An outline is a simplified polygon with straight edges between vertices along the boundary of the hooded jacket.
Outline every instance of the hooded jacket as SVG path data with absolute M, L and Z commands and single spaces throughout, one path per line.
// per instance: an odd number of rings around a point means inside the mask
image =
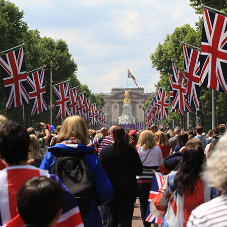
M 75 144 L 57 144 L 48 149 L 48 153 L 44 158 L 40 166 L 41 169 L 45 169 L 51 172 L 53 164 L 55 163 L 54 157 L 50 152 L 56 150 L 60 152 L 67 154 L 78 154 L 86 152 L 85 161 L 88 167 L 91 176 L 94 189 L 94 197 L 92 201 L 91 205 L 88 211 L 82 215 L 83 222 L 85 227 L 91 227 L 95 226 L 98 227 L 102 227 L 101 217 L 97 206 L 103 205 L 111 201 L 113 193 L 112 185 L 103 169 L 99 160 L 98 159 L 97 155 L 94 154 L 95 149 L 93 147 L 89 147 L 85 145 Z

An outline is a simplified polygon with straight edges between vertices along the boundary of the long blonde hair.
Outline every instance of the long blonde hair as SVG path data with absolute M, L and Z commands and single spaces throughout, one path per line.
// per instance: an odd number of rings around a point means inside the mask
M 171 145 L 166 135 L 163 131 L 159 131 L 155 133 L 155 137 L 156 135 L 158 138 L 157 144 L 160 145 L 164 147 L 171 147 Z
M 156 143 L 156 142 L 154 138 L 153 133 L 149 130 L 145 130 L 141 132 L 139 136 L 139 140 L 138 141 L 137 146 L 141 146 L 143 150 L 144 149 L 152 149 L 154 145 L 155 147 Z
M 33 134 L 31 134 L 30 137 L 30 142 L 29 147 L 30 153 L 29 151 L 28 159 L 36 159 L 40 157 L 41 157 L 40 150 L 40 146 L 38 138 Z
M 83 141 L 86 145 L 87 144 L 89 140 L 88 131 L 85 124 L 84 119 L 77 115 L 75 115 L 66 118 L 63 123 L 60 131 L 58 135 L 58 142 L 64 142 L 62 141 L 67 140 L 71 137 L 74 137 L 79 139 Z

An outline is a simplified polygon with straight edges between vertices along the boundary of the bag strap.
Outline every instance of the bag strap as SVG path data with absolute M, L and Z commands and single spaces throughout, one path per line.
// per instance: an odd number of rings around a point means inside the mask
M 164 146 L 162 146 L 167 156 L 168 156 L 168 154 Z
M 147 158 L 151 150 L 152 149 L 150 149 L 145 158 L 143 162 L 141 163 L 143 164 Z

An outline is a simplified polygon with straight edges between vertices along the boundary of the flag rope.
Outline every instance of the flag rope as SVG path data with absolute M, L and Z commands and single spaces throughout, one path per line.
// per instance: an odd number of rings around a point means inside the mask
M 52 85 L 55 86 L 71 81 L 70 80 L 70 79 L 67 80 L 62 82 L 59 82 L 59 83 Z
M 35 72 L 41 69 L 46 67 L 46 65 L 43 66 L 38 68 L 30 71 L 28 72 L 27 73 L 27 74 Z
M 1 52 L 0 53 L 1 54 L 6 53 L 6 52 L 14 50 L 20 47 L 24 46 L 24 43 L 20 45 L 6 50 Z
M 181 44 L 183 44 L 190 47 L 194 49 L 196 49 L 200 51 L 200 48 L 192 45 L 190 44 L 185 43 L 182 41 L 181 40 Z

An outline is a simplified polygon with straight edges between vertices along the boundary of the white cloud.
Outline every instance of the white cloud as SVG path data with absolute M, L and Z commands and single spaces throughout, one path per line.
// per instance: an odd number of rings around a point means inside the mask
M 111 0 L 107 1 L 103 0 L 85 0 L 81 1 L 69 0 L 62 1 L 58 0 L 14 0 L 13 2 L 22 10 L 24 10 L 25 16 L 24 20 L 27 22 L 30 29 L 38 29 L 42 37 L 45 36 L 57 39 L 62 39 L 66 41 L 69 47 L 69 50 L 78 66 L 78 70 L 77 75 L 82 84 L 87 84 L 94 93 L 104 92 L 109 93 L 113 87 L 127 87 L 127 65 L 135 77 L 139 86 L 143 86 L 146 92 L 152 92 L 156 89 L 154 85 L 159 81 L 159 76 L 156 70 L 151 68 L 151 61 L 149 57 L 155 50 L 159 42 L 162 43 L 167 34 L 171 34 L 175 28 L 187 23 L 194 27 L 198 17 L 190 6 L 188 6 L 189 0 L 142 0 L 138 1 L 126 0 Z M 129 79 L 128 85 L 134 87 L 135 85 L 133 81 Z

